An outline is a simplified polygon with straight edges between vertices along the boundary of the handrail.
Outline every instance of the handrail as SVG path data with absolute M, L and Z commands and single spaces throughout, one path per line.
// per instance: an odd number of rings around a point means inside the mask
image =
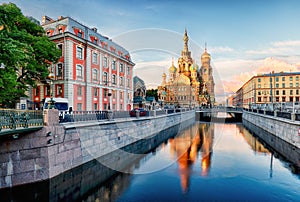
M 9 129 L 14 130 L 21 127 L 26 128 L 33 126 L 43 126 L 43 111 L 39 110 L 27 110 L 7 109 L 0 109 L 0 131 L 3 129 Z

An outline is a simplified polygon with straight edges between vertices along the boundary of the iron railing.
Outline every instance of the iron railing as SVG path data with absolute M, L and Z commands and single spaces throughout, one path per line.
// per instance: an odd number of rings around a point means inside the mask
M 21 128 L 19 127 L 27 128 L 33 126 L 43 126 L 43 111 L 37 110 L 25 110 L 7 109 L 0 109 L 0 131 L 3 129 L 12 129 Z

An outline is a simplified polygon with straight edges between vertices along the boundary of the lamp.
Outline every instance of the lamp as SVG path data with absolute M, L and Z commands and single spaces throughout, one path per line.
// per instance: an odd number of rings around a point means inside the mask
M 53 98 L 53 83 L 54 75 L 52 71 L 51 71 L 48 76 L 48 78 L 50 81 L 50 97 L 51 97 L 48 103 L 48 109 L 55 109 L 55 102 Z

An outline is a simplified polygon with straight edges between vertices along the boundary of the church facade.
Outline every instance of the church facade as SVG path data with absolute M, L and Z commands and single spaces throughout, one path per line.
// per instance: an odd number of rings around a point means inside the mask
M 191 56 L 191 51 L 189 51 L 188 44 L 189 39 L 186 29 L 183 37 L 184 45 L 183 49 L 179 58 L 178 59 L 177 68 L 174 64 L 174 62 L 172 59 L 172 64 L 168 71 L 169 74 L 167 79 L 167 74 L 163 72 L 162 78 L 162 82 L 160 86 L 158 86 L 158 94 L 160 101 L 166 105 L 172 105 L 176 107 L 194 107 L 202 105 L 214 105 L 215 101 L 214 88 L 215 85 L 213 77 L 213 73 L 212 68 L 210 64 L 211 58 L 210 54 L 207 51 L 206 46 L 204 52 L 201 56 L 201 68 L 197 65 Z

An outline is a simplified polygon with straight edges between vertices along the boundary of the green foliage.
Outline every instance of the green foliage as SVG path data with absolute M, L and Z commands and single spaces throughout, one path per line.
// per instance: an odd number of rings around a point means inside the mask
M 158 100 L 158 92 L 157 94 L 158 90 L 156 89 L 150 89 L 146 91 L 146 97 L 154 97 L 157 102 Z
M 49 73 L 48 68 L 49 64 L 57 62 L 61 54 L 55 43 L 49 40 L 49 38 L 45 35 L 42 27 L 23 15 L 20 9 L 15 4 L 11 3 L 5 4 L 0 5 L 0 66 L 2 63 L 5 67 L 0 69 L 0 104 L 3 107 L 14 107 L 16 102 L 18 102 L 20 97 L 26 97 L 25 93 L 29 86 L 36 86 L 37 83 L 45 81 Z

